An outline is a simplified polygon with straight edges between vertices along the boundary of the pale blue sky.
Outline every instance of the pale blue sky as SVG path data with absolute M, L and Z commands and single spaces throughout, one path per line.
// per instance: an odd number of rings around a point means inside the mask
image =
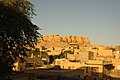
M 33 20 L 34 23 L 44 29 L 44 30 L 40 32 L 49 33 L 68 34 L 79 35 L 83 35 L 88 36 L 91 40 L 96 42 L 98 43 L 115 44 L 119 44 L 120 42 L 120 0 L 32 0 L 34 7 L 36 10 L 37 16 L 34 17 Z

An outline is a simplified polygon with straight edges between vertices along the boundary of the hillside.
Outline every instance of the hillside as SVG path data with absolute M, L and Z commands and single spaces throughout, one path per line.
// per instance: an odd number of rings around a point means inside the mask
M 75 43 L 81 46 L 85 46 L 90 45 L 90 39 L 89 41 L 88 37 L 81 36 L 67 35 L 47 35 L 43 36 L 43 38 L 41 40 L 40 39 L 37 45 L 38 49 L 39 48 L 43 46 L 47 48 L 51 48 L 55 47 L 56 48 L 60 48 L 67 47 L 67 45 L 69 45 L 71 43 Z

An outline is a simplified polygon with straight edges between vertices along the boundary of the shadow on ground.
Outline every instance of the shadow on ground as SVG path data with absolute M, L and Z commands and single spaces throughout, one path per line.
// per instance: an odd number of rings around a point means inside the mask
M 10 78 L 13 80 L 120 80 L 120 78 L 114 77 L 109 76 L 101 73 L 91 72 L 93 71 L 85 72 L 79 69 L 75 70 L 70 70 L 68 69 L 64 70 L 66 69 L 62 70 L 56 70 L 50 69 L 52 70 L 42 69 L 43 70 L 39 69 L 36 69 L 32 70 L 28 70 L 23 72 L 19 72 L 13 73 L 10 75 Z

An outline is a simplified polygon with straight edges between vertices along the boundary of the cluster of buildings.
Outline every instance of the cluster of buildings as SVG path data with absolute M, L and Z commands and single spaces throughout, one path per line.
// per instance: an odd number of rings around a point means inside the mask
M 64 57 L 57 59 L 54 60 L 53 65 L 58 65 L 63 69 L 79 69 L 84 67 L 85 68 L 88 70 L 93 71 L 100 73 L 110 73 L 110 71 L 119 71 L 120 69 L 120 50 L 115 48 L 116 47 L 104 45 L 101 45 L 90 43 L 89 39 L 87 37 L 75 36 L 67 36 L 53 35 L 49 35 L 44 37 L 43 38 L 39 44 L 37 46 L 41 51 L 41 46 L 44 47 L 42 46 L 46 47 L 49 52 L 47 52 L 48 55 L 52 55 L 53 56 L 63 54 L 64 56 Z M 88 68 L 90 69 L 87 69 Z
M 120 49 L 117 48 L 112 46 L 101 45 L 90 43 L 90 41 L 87 37 L 79 36 L 69 36 L 51 35 L 46 35 L 48 36 L 43 36 L 42 40 L 41 38 L 36 47 L 37 49 L 38 47 L 40 51 L 44 53 L 41 54 L 37 56 L 41 56 L 43 54 L 47 53 L 47 55 L 48 57 L 44 57 L 39 60 L 43 60 L 47 62 L 49 62 L 46 64 L 49 64 L 50 59 L 49 58 L 49 56 L 54 56 L 52 57 L 59 55 L 57 56 L 62 55 L 62 57 L 56 58 L 54 58 L 54 61 L 50 64 L 56 66 L 60 66 L 61 69 L 80 69 L 87 74 L 90 72 L 102 73 L 106 74 L 110 74 L 112 72 L 116 71 L 120 71 Z M 32 53 L 32 57 L 34 56 Z

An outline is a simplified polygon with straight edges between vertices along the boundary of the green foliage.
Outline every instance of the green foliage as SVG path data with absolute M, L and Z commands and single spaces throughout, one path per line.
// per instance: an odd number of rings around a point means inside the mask
M 49 57 L 49 61 L 50 65 L 55 59 L 54 56 L 50 55 Z
M 62 54 L 58 55 L 58 59 L 65 58 L 66 57 L 66 53 L 60 53 Z
M 37 31 L 39 28 L 31 22 L 28 16 L 19 10 L 15 9 L 5 5 L 5 4 L 2 3 L 4 2 L 0 2 L 0 66 L 1 64 L 0 69 L 0 73 L 6 72 L 7 74 L 8 70 L 7 69 L 11 69 L 11 66 L 17 58 L 21 58 L 22 59 L 25 55 L 26 57 L 26 52 L 33 48 L 37 41 L 37 39 L 40 35 Z M 5 67 L 7 64 L 8 66 L 6 69 Z
M 61 59 L 66 57 L 66 53 L 60 53 L 62 54 L 52 56 L 51 54 L 49 57 L 50 61 L 50 65 L 55 59 Z
M 34 15 L 35 15 L 33 7 L 33 4 L 28 0 L 1 0 L 1 3 L 10 8 L 15 9 L 20 12 L 24 14 L 25 15 L 30 18 Z
M 39 57 L 37 56 L 40 55 L 40 51 L 39 48 L 35 48 L 37 49 L 33 50 L 33 54 L 35 57 Z

